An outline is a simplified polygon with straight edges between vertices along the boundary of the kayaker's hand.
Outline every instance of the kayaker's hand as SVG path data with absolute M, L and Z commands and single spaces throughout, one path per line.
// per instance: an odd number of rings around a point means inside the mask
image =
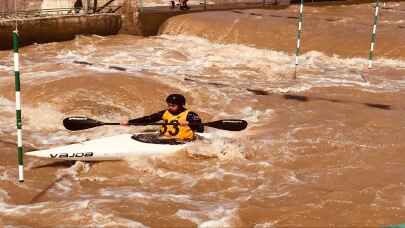
M 120 125 L 124 126 L 128 126 L 129 125 L 129 121 L 128 120 L 124 120 L 120 122 Z
M 183 120 L 179 120 L 178 123 L 180 126 L 186 126 L 190 123 L 187 121 Z

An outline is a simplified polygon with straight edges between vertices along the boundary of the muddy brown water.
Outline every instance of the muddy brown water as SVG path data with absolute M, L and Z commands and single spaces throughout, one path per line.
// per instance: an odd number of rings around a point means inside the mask
M 195 146 L 188 150 L 169 155 L 93 163 L 56 161 L 25 157 L 25 183 L 17 183 L 17 169 L 14 121 L 14 92 L 10 51 L 0 51 L 0 193 L 0 225 L 46 227 L 65 226 L 156 227 L 375 227 L 405 222 L 405 139 L 404 102 L 405 68 L 402 33 L 403 3 L 388 3 L 391 9 L 383 9 L 376 50 L 377 58 L 373 69 L 366 69 L 373 5 L 321 7 L 307 7 L 301 60 L 296 81 L 293 77 L 294 30 L 297 20 L 287 18 L 294 15 L 295 6 L 282 10 L 246 10 L 241 13 L 221 12 L 179 16 L 169 20 L 159 36 L 147 38 L 123 35 L 107 37 L 81 36 L 72 41 L 28 46 L 21 49 L 24 143 L 26 151 L 52 147 L 116 134 L 143 131 L 151 128 L 100 127 L 80 132 L 68 132 L 60 123 L 65 116 L 84 115 L 106 121 L 118 121 L 130 117 L 138 117 L 165 108 L 164 99 L 168 93 L 179 92 L 186 94 L 188 107 L 201 115 L 204 121 L 228 118 L 246 119 L 250 126 L 244 131 L 231 133 L 207 128 L 208 133 L 215 135 L 212 144 Z M 91 64 L 78 64 L 73 61 L 87 62 Z

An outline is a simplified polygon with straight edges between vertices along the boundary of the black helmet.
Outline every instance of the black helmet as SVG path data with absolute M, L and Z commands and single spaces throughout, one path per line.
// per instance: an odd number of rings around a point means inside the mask
M 184 106 L 186 102 L 186 100 L 184 96 L 180 94 L 171 94 L 166 98 L 166 102 L 171 104 L 175 104 L 179 105 Z

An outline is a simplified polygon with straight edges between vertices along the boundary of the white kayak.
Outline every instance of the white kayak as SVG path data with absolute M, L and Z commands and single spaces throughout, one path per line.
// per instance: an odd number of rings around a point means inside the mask
M 108 137 L 86 141 L 79 143 L 48 149 L 28 152 L 24 154 L 31 156 L 45 158 L 67 160 L 94 161 L 109 160 L 121 160 L 128 157 L 137 156 L 145 156 L 169 154 L 179 151 L 192 144 L 192 142 L 182 143 L 177 142 L 174 140 L 164 140 L 157 138 L 156 134 L 146 133 L 140 133 L 136 134 L 124 134 Z

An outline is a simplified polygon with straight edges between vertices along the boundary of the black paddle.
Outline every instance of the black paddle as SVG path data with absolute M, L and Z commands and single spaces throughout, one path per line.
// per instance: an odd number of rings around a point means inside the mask
M 75 116 L 77 117 L 68 117 L 63 120 L 63 124 L 67 130 L 75 131 L 82 130 L 91 128 L 106 125 L 120 125 L 120 123 L 107 123 L 96 120 L 86 117 Z M 231 131 L 239 131 L 243 130 L 247 127 L 248 123 L 244 120 L 234 119 L 226 119 L 224 120 L 220 120 L 206 123 L 202 123 L 202 125 L 219 129 Z M 175 125 L 172 123 L 152 123 L 146 124 L 129 124 L 132 125 L 140 126 L 153 125 Z

